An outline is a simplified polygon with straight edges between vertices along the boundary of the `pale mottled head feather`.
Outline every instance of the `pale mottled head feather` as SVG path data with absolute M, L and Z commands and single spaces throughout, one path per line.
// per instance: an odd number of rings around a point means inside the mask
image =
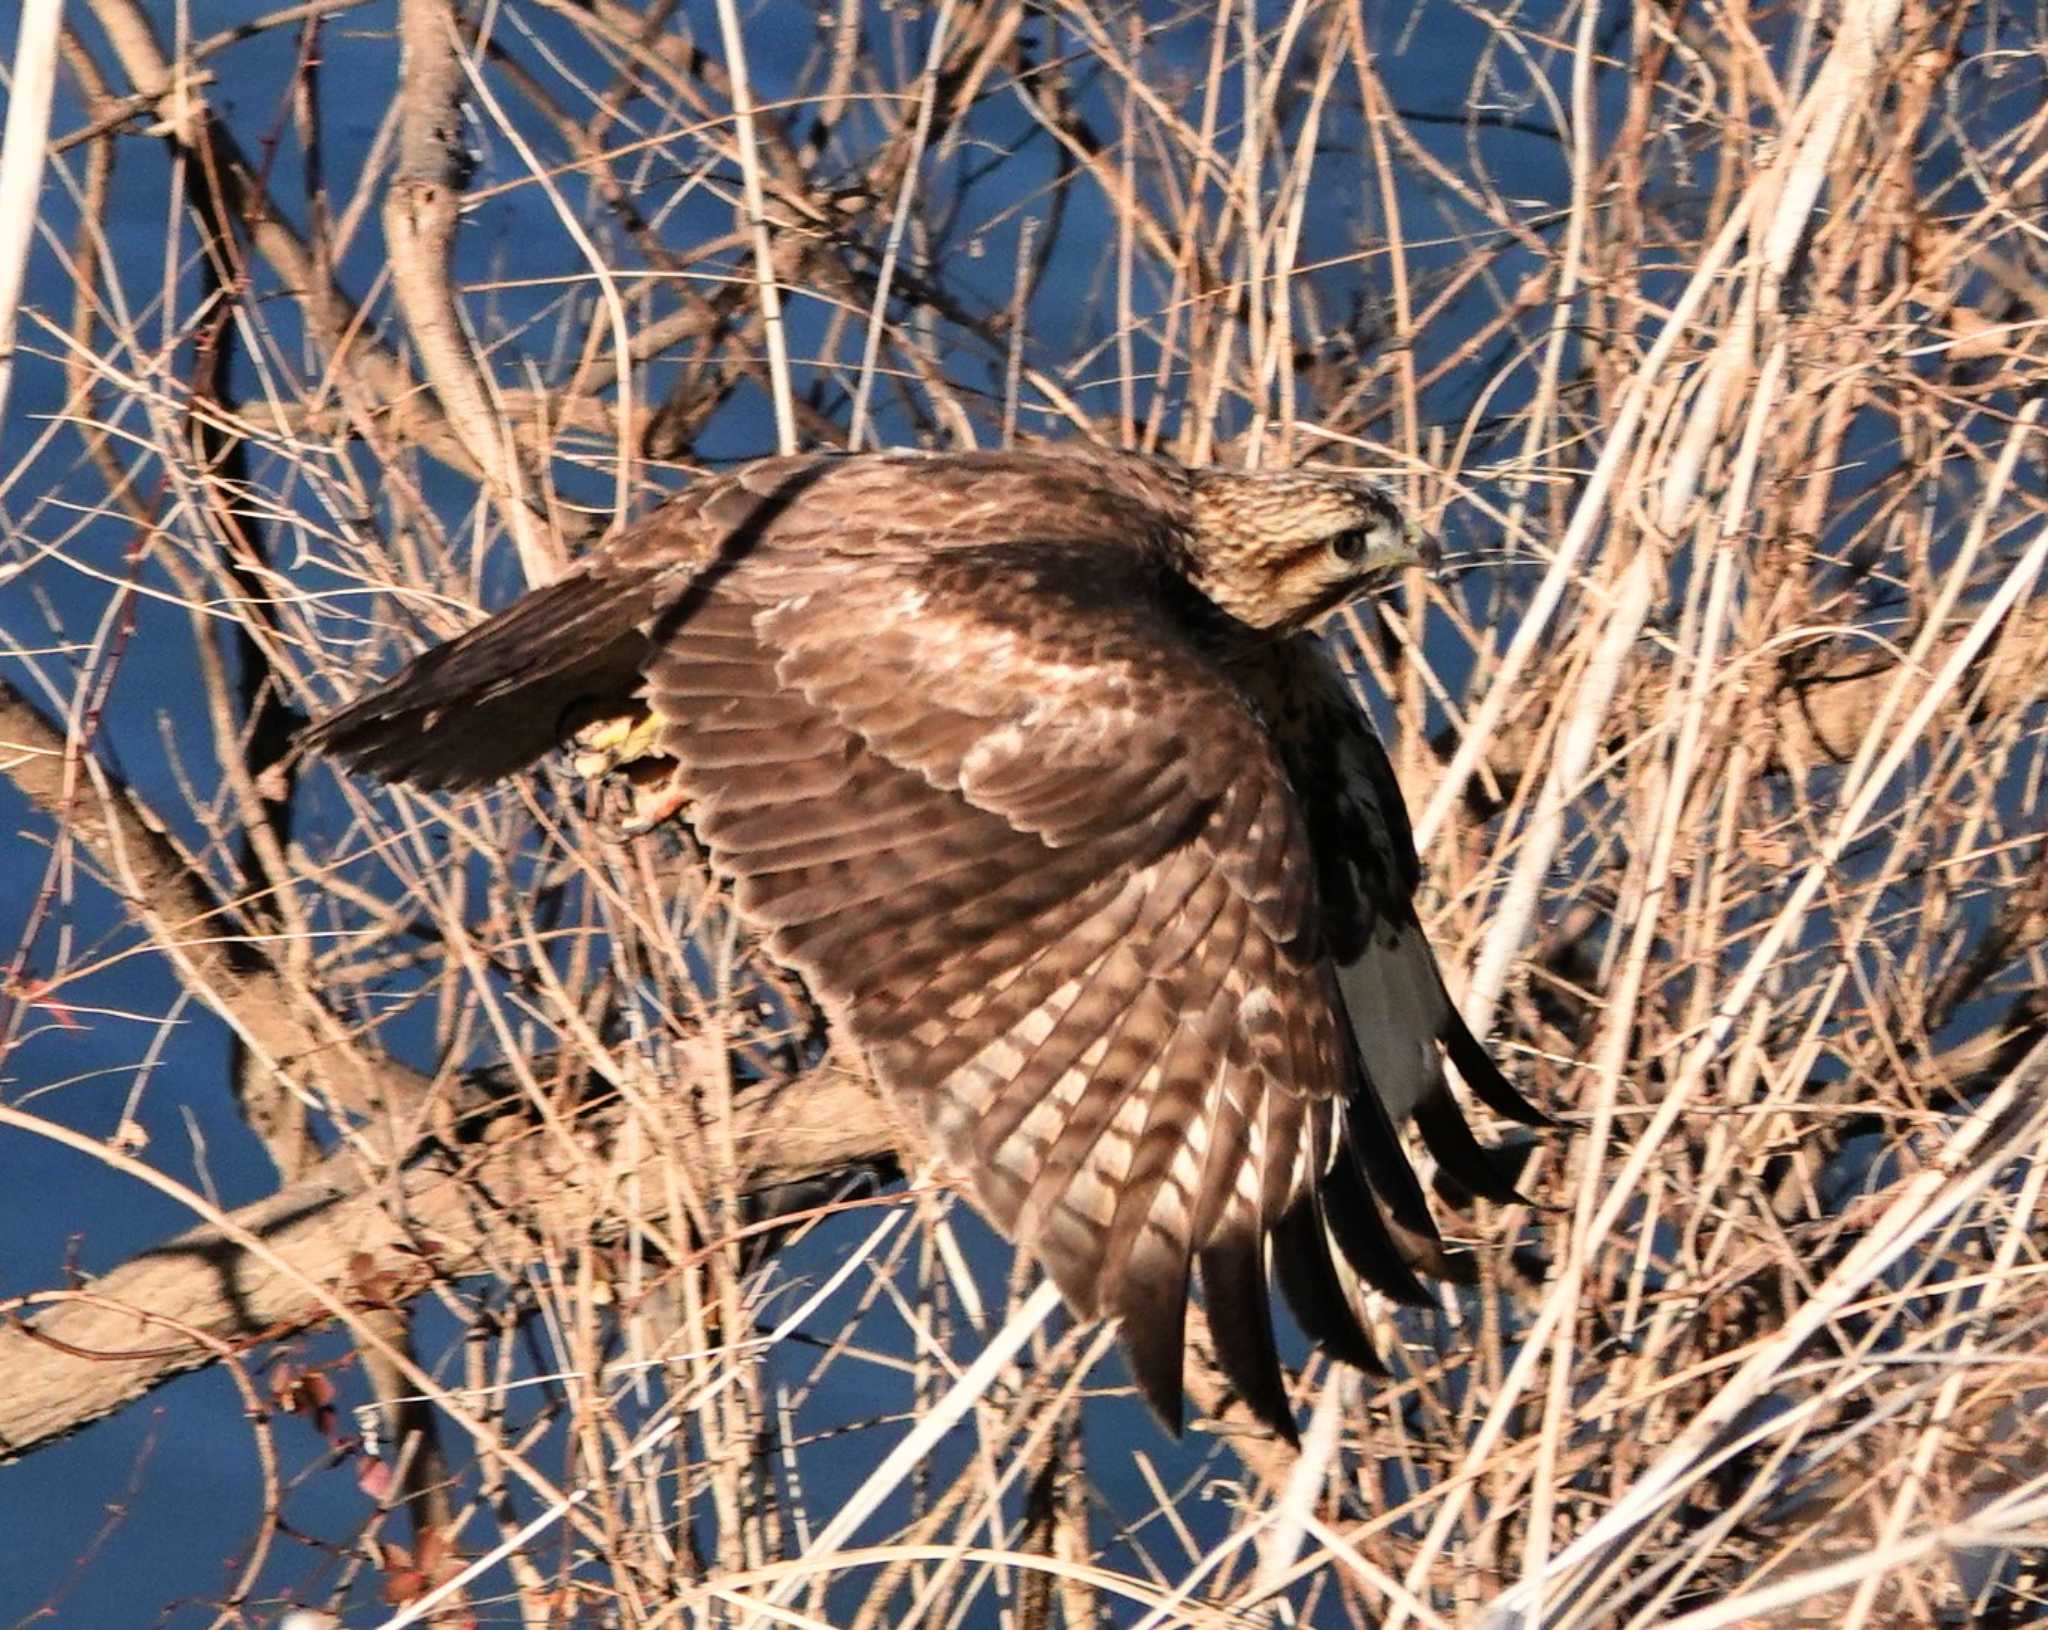
M 1256 472 L 1205 470 L 1193 474 L 1190 549 L 1195 585 L 1233 616 L 1255 627 L 1294 628 L 1363 593 L 1383 585 L 1404 567 L 1434 563 L 1435 551 L 1414 526 L 1389 488 L 1361 476 L 1312 471 Z

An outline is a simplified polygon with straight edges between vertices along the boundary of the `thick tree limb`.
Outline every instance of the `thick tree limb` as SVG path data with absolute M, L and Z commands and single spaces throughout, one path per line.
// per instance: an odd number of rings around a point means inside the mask
M 301 1180 L 233 1214 L 234 1222 L 260 1237 L 288 1267 L 347 1298 L 403 1299 L 435 1280 L 479 1273 L 502 1263 L 509 1243 L 533 1237 L 600 1240 L 620 1234 L 626 1220 L 606 1206 L 605 1186 L 576 1181 L 558 1143 L 524 1137 L 467 1150 L 428 1144 L 385 1182 L 347 1153 L 332 1157 Z M 265 1264 L 208 1225 L 153 1247 L 91 1284 L 89 1297 L 58 1291 L 29 1301 L 52 1303 L 31 1323 L 0 1331 L 0 1458 L 16 1456 L 113 1412 L 162 1383 L 235 1350 L 324 1323 L 328 1306 L 310 1299 L 296 1277 Z M 864 1081 L 835 1069 L 743 1093 L 735 1103 L 734 1143 L 740 1155 L 742 1190 L 758 1192 L 841 1168 L 886 1162 L 896 1154 L 891 1125 Z M 659 1168 L 668 1151 L 658 1149 L 645 1160 L 643 1225 L 661 1222 Z M 606 1167 L 622 1184 L 633 1174 Z
M 416 1115 L 428 1108 L 428 1082 L 395 1062 L 355 1047 L 340 1022 L 282 974 L 271 960 L 236 937 L 232 923 L 200 873 L 180 852 L 161 823 L 128 789 L 115 785 L 89 755 L 74 753 L 61 732 L 14 686 L 0 679 L 0 770 L 60 831 L 59 839 L 85 851 L 111 888 L 176 969 L 183 983 L 230 1027 L 263 1065 L 297 1084 L 302 1094 L 381 1121 L 394 1110 Z

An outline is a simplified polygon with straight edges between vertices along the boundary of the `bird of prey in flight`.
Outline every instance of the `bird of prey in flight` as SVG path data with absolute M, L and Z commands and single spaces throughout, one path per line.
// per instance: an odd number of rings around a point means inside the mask
M 1062 450 L 767 458 L 704 480 L 503 611 L 310 728 L 309 743 L 377 776 L 430 788 L 476 788 L 571 743 L 585 771 L 628 774 L 645 824 L 683 810 L 748 923 L 798 972 L 1000 1229 L 1044 1265 L 1078 1316 L 1121 1317 L 1121 1340 L 1142 1393 L 1177 1432 L 1189 1279 L 1198 1271 L 1219 1364 L 1252 1413 L 1286 1438 L 1295 1434 L 1268 1306 L 1273 1275 L 1309 1336 L 1355 1366 L 1379 1367 L 1357 1307 L 1362 1286 L 1427 1305 L 1422 1276 L 1470 1277 L 1435 1226 L 1398 1129 L 1411 1119 L 1438 1165 L 1469 1190 L 1507 1203 L 1519 1196 L 1444 1084 L 1446 1054 L 1476 1096 L 1503 1117 L 1545 1123 L 1494 1066 L 1452 1006 L 1412 904 L 1420 873 L 1403 801 L 1382 745 L 1308 625 L 1423 558 L 1417 536 L 1386 489 L 1353 475 L 1200 471 L 1130 453 Z

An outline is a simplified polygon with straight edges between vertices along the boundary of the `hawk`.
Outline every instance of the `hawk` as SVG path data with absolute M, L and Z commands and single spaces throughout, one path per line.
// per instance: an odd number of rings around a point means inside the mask
M 699 482 L 547 584 L 310 728 L 309 743 L 383 779 L 456 790 L 507 777 L 572 739 L 583 770 L 630 776 L 644 826 L 682 808 L 745 918 L 814 992 L 998 1228 L 1042 1263 L 1079 1317 L 1116 1317 L 1133 1377 L 1165 1423 L 1180 1430 L 1186 1299 L 1198 1271 L 1220 1367 L 1251 1412 L 1285 1438 L 1295 1435 L 1268 1303 L 1274 1274 L 1305 1333 L 1354 1366 L 1379 1369 L 1356 1301 L 1362 1286 L 1428 1306 L 1422 1274 L 1469 1278 L 1469 1261 L 1444 1247 L 1399 1132 L 1410 1119 L 1439 1166 L 1468 1189 L 1505 1203 L 1520 1198 L 1445 1086 L 1446 1055 L 1478 1098 L 1505 1118 L 1547 1123 L 1499 1073 L 1452 1006 L 1412 904 L 1420 873 L 1406 810 L 1384 749 L 1308 625 L 1422 559 L 1425 549 L 1384 487 L 1350 475 L 1199 470 L 1136 454 L 1068 450 L 772 457 Z

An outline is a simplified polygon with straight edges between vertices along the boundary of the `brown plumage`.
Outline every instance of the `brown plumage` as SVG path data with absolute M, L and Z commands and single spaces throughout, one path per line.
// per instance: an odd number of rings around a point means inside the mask
M 1410 1117 L 1444 1169 L 1476 1193 L 1514 1198 L 1444 1085 L 1444 1050 L 1490 1108 L 1526 1123 L 1544 1120 L 1497 1072 L 1452 1009 L 1411 905 L 1418 874 L 1407 818 L 1383 749 L 1305 624 L 1419 558 L 1389 494 L 1356 477 L 1195 471 L 1129 454 L 1031 453 L 772 458 L 702 482 L 552 582 L 310 729 L 308 741 L 386 779 L 468 788 L 513 772 L 575 735 L 591 769 L 630 768 L 652 819 L 680 806 L 734 888 L 739 910 L 834 1011 L 1001 1229 L 1041 1260 L 1080 1316 L 1117 1316 L 1136 1380 L 1165 1420 L 1180 1425 L 1183 1322 L 1191 1269 L 1200 1271 L 1222 1366 L 1253 1411 L 1285 1436 L 1294 1433 L 1268 1309 L 1268 1257 L 1307 1333 L 1353 1364 L 1376 1363 L 1356 1308 L 1357 1279 L 1405 1301 L 1427 1300 L 1417 1271 L 1456 1276 L 1396 1131 Z

